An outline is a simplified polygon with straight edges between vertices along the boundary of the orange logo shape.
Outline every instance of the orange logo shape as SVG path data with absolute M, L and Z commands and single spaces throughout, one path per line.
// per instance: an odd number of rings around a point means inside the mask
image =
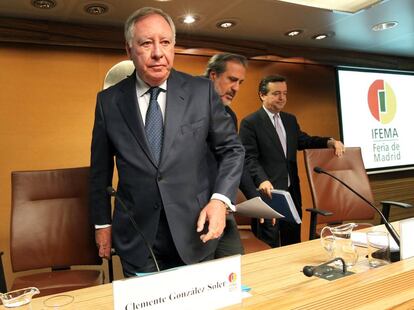
M 368 93 L 368 103 L 370 111 L 373 117 L 382 124 L 386 124 L 390 123 L 393 119 L 396 113 L 396 98 L 393 90 L 390 85 L 383 80 L 375 80 L 369 88 Z
M 237 274 L 235 273 L 231 273 L 230 275 L 229 273 L 228 279 L 230 283 L 232 283 L 236 281 L 237 279 Z

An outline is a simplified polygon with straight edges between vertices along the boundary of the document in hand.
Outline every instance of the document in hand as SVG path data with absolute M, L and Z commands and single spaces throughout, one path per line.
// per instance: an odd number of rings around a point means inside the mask
M 236 213 L 245 216 L 255 218 L 262 218 L 269 219 L 278 218 L 283 218 L 284 216 L 277 212 L 267 204 L 259 197 L 255 197 L 236 205 Z
M 283 220 L 293 223 L 301 224 L 301 219 L 297 211 L 291 196 L 289 192 L 284 190 L 273 189 L 272 191 L 271 189 L 272 197 L 271 201 L 268 196 L 262 195 L 262 199 L 272 208 L 276 211 L 284 216 Z

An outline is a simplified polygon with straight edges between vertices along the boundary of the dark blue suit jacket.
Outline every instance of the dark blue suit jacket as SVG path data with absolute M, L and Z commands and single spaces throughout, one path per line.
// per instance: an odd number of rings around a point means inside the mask
M 151 245 L 155 239 L 161 208 L 164 208 L 174 242 L 183 261 L 188 264 L 198 262 L 215 251 L 217 240 L 202 243 L 196 230 L 196 222 L 201 210 L 208 202 L 212 193 L 220 193 L 234 201 L 243 165 L 244 151 L 231 120 L 213 89 L 210 81 L 172 70 L 167 82 L 167 96 L 164 129 L 164 140 L 160 162 L 158 166 L 153 159 L 148 144 L 136 97 L 136 80 L 135 73 L 112 87 L 99 93 L 97 99 L 91 153 L 91 192 L 90 199 L 93 224 L 112 224 L 113 244 L 121 258 L 138 266 L 146 261 L 148 254 L 143 241 L 134 230 L 127 215 L 116 203 L 112 222 L 110 200 L 104 189 L 111 184 L 115 159 L 119 179 L 118 194 L 132 212 L 134 218 Z M 207 161 L 207 155 L 209 151 L 213 152 L 219 163 L 217 178 L 212 182 L 209 177 L 209 167 Z

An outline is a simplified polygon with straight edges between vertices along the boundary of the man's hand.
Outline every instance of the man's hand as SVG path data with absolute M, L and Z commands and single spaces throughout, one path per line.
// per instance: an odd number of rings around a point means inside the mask
M 267 181 L 263 181 L 259 186 L 259 191 L 266 195 L 271 199 L 272 197 L 271 190 L 273 190 L 274 189 L 270 181 L 266 180 Z M 276 219 L 274 217 L 272 220 L 272 225 L 273 227 L 276 223 Z M 264 223 L 264 218 L 260 218 L 259 221 L 260 225 Z
M 225 203 L 219 200 L 213 199 L 201 210 L 197 223 L 197 232 L 201 232 L 203 230 L 205 222 L 208 221 L 209 223 L 208 228 L 208 232 L 205 234 L 201 234 L 200 238 L 204 243 L 212 239 L 215 239 L 220 237 L 225 227 L 226 215 L 226 207 Z
M 105 228 L 96 229 L 95 232 L 95 239 L 97 247 L 98 247 L 99 255 L 102 258 L 109 259 L 111 255 L 111 227 L 107 227 Z
M 329 148 L 333 148 L 336 156 L 341 157 L 345 151 L 345 147 L 341 141 L 338 141 L 334 139 L 329 139 L 327 145 Z
M 266 180 L 267 181 L 264 181 L 259 185 L 259 189 L 262 193 L 267 195 L 270 198 L 272 198 L 271 190 L 273 190 L 274 189 L 270 181 Z

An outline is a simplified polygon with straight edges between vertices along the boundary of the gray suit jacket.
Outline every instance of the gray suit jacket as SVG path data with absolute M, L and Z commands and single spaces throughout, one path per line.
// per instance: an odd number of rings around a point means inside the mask
M 93 224 L 104 224 L 111 223 L 111 213 L 110 200 L 105 191 L 106 187 L 111 185 L 115 158 L 119 178 L 118 195 L 131 211 L 135 220 L 150 244 L 154 242 L 157 230 L 161 208 L 164 208 L 175 245 L 183 261 L 188 264 L 198 262 L 215 251 L 217 240 L 202 243 L 196 230 L 196 224 L 200 211 L 208 202 L 212 193 L 220 193 L 234 201 L 242 170 L 244 155 L 244 151 L 231 120 L 213 89 L 211 82 L 206 79 L 192 76 L 173 70 L 167 82 L 167 99 L 164 129 L 164 141 L 159 167 L 154 161 L 146 137 L 144 127 L 138 106 L 135 86 L 136 80 L 135 73 L 119 83 L 99 93 L 97 99 L 91 151 L 91 190 L 90 199 Z M 112 223 L 113 245 L 121 258 L 138 266 L 146 261 L 148 254 L 143 241 L 135 232 L 126 213 L 116 203 Z M 214 153 L 219 163 L 218 175 L 213 183 L 209 176 L 207 156 L 209 150 Z

